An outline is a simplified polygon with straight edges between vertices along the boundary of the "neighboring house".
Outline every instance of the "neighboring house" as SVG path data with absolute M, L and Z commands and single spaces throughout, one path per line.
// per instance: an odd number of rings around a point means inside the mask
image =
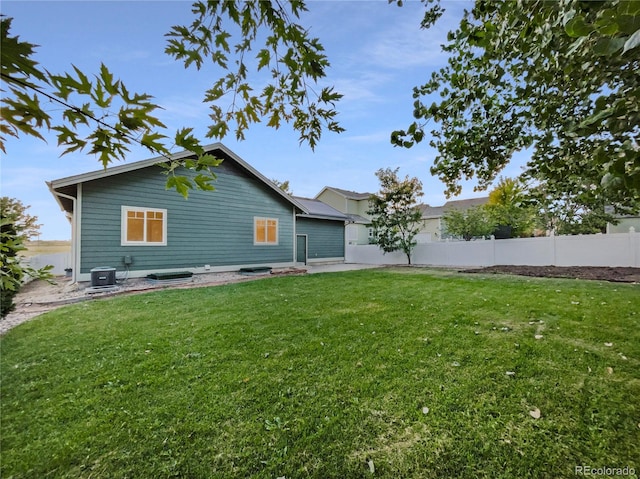
M 620 233 L 628 233 L 633 226 L 635 232 L 640 232 L 640 215 L 636 216 L 630 215 L 619 217 L 618 223 L 614 225 L 610 223 L 607 224 L 606 232 L 607 234 Z
M 452 210 L 456 210 L 465 211 L 471 207 L 482 206 L 488 202 L 488 197 L 480 197 L 469 199 L 447 201 L 444 205 L 435 207 L 423 204 L 418 206 L 422 213 L 423 225 L 421 230 L 416 239 L 419 243 L 423 243 L 433 241 L 440 241 L 446 238 L 446 229 L 442 218 L 447 211 Z
M 344 218 L 324 216 L 286 193 L 222 144 L 218 143 L 205 148 L 224 162 L 216 169 L 215 191 L 192 190 L 187 201 L 174 190 L 165 190 L 166 177 L 158 164 L 168 160 L 160 157 L 47 182 L 50 190 L 72 223 L 73 277 L 74 281 L 88 281 L 91 277 L 91 269 L 104 266 L 115 267 L 118 272 L 127 271 L 131 277 L 143 277 L 152 273 L 190 271 L 195 273 L 238 270 L 243 267 L 286 267 L 305 262 L 309 258 L 315 261 L 339 261 L 344 259 Z M 172 159 L 183 159 L 192 156 L 188 151 L 173 155 Z M 332 245 L 324 249 L 316 246 L 318 242 Z M 190 171 L 184 170 L 178 174 L 192 175 Z M 302 253 L 303 242 L 307 250 Z
M 370 206 L 369 199 L 372 193 L 359 193 L 328 186 L 323 188 L 321 192 L 314 198 L 345 214 L 348 218 L 346 229 L 346 242 L 351 245 L 364 244 L 370 244 L 373 238 L 373 229 L 371 226 L 371 217 L 368 213 Z

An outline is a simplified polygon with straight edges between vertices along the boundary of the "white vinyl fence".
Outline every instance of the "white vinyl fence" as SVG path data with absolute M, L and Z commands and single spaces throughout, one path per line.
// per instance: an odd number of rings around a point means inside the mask
M 420 243 L 414 249 L 412 255 L 412 264 L 442 266 L 466 266 L 523 265 L 540 266 L 544 265 L 565 266 L 607 266 L 640 267 L 640 234 L 631 229 L 629 233 L 538 237 L 497 240 L 459 241 Z M 384 254 L 377 245 L 348 245 L 346 249 L 345 262 L 350 263 L 379 264 L 407 264 L 406 254 L 397 252 Z
M 71 252 L 66 253 L 57 253 L 53 254 L 39 255 L 27 258 L 24 261 L 25 264 L 35 269 L 39 269 L 45 266 L 49 265 L 53 266 L 52 274 L 57 275 L 65 275 L 65 269 L 70 268 L 72 263 Z
M 442 266 L 483 266 L 502 265 L 607 266 L 640 267 L 640 234 L 632 229 L 627 233 L 565 236 L 557 236 L 495 240 L 431 242 L 417 244 L 412 254 L 412 264 Z M 407 264 L 406 254 L 397 252 L 384 254 L 377 245 L 346 245 L 345 263 L 384 264 Z M 53 264 L 53 275 L 64 275 L 67 268 L 71 268 L 71 253 L 59 253 L 31 257 L 24 262 L 36 269 Z

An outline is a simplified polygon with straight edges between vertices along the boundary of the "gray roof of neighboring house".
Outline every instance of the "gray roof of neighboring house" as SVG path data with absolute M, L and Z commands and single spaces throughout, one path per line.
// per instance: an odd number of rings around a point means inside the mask
M 636 212 L 637 213 L 616 214 L 615 211 L 614 207 L 610 205 L 607 205 L 604 207 L 605 213 L 612 215 L 616 218 L 618 219 L 633 218 L 640 218 L 640 211 Z
M 431 218 L 438 218 L 442 216 L 444 211 L 442 206 L 437 207 L 433 207 L 425 204 L 418 205 L 418 207 L 422 213 L 422 217 L 426 219 Z
M 435 207 L 423 204 L 424 205 L 418 205 L 422 213 L 422 217 L 427 219 L 432 218 L 437 218 L 442 217 L 445 212 L 449 210 L 466 210 L 472 207 L 479 206 L 486 204 L 488 200 L 488 197 L 478 197 L 480 198 L 475 198 L 459 200 L 453 200 L 447 201 L 444 205 Z
M 325 190 L 330 190 L 335 192 L 348 199 L 359 200 L 364 200 L 369 199 L 372 193 L 361 193 L 348 190 L 341 189 L 339 188 L 326 186 L 322 190 L 316 197 L 320 196 Z
M 320 219 L 323 219 L 345 221 L 349 221 L 349 216 L 326 204 L 318 200 L 294 196 L 293 198 L 306 209 L 306 213 L 298 216 Z

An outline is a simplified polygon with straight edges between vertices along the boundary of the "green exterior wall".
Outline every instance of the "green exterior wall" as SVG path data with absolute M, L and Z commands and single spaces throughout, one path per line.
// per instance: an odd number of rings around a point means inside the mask
M 213 192 L 191 191 L 187 201 L 174 190 L 165 190 L 166 177 L 160 173 L 161 169 L 155 166 L 82 183 L 81 196 L 81 256 L 80 273 L 89 273 L 92 268 L 100 266 L 116 267 L 117 271 L 124 271 L 123 256 L 131 256 L 133 260 L 130 271 L 148 271 L 202 267 L 207 264 L 216 267 L 231 265 L 266 265 L 294 262 L 294 206 L 250 174 L 231 159 L 227 159 L 216 171 L 218 178 Z M 161 208 L 167 210 L 167 246 L 121 246 L 121 209 L 122 205 L 136 207 Z M 278 218 L 278 245 L 254 245 L 254 216 Z
M 311 261 L 328 258 L 344 258 L 345 253 L 344 232 L 344 222 L 306 218 L 297 217 L 296 234 L 306 234 L 308 238 L 308 247 L 307 258 Z

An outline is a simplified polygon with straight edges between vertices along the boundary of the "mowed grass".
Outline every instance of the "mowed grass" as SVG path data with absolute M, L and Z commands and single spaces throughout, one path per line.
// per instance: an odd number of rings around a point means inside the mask
M 57 310 L 9 331 L 1 340 L 2 420 L 1 427 L 2 477 L 184 478 L 445 478 L 575 478 L 575 466 L 640 468 L 640 286 L 581 281 L 470 275 L 406 268 L 275 278 L 213 288 L 176 290 L 87 302 Z

